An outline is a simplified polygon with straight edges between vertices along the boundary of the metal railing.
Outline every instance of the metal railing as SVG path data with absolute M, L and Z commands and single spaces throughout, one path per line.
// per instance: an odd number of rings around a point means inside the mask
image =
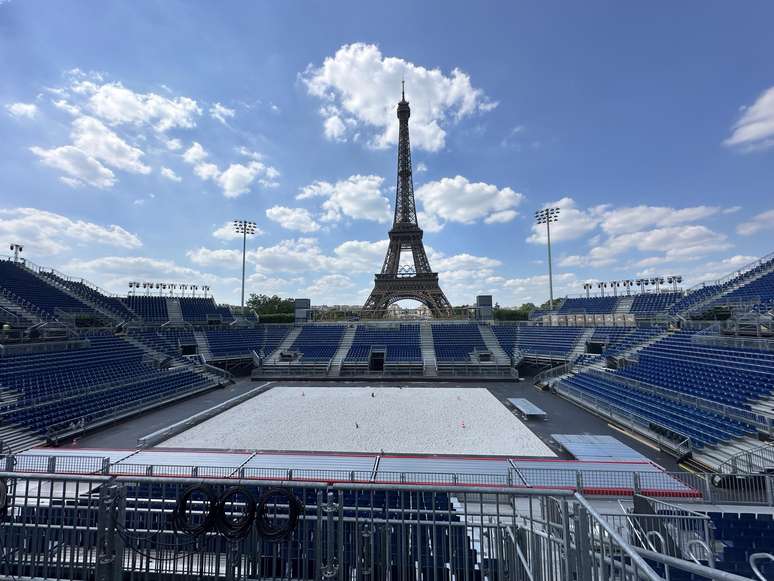
M 773 252 L 747 264 L 736 271 L 728 274 L 713 281 L 707 281 L 699 283 L 688 289 L 689 293 L 695 290 L 708 286 L 722 286 L 733 280 L 745 275 L 759 266 L 769 262 L 774 261 L 774 252 Z
M 774 470 L 774 444 L 770 443 L 763 443 L 759 447 L 736 454 L 718 466 L 717 471 L 722 474 L 753 474 L 761 472 Z
M 446 487 L 410 487 L 377 485 L 335 485 L 274 481 L 257 484 L 201 478 L 198 489 L 189 489 L 190 482 L 174 478 L 134 477 L 53 477 L 0 473 L 4 491 L 4 514 L 0 522 L 0 576 L 15 578 L 97 579 L 101 581 L 177 579 L 312 579 L 363 580 L 399 579 L 403 581 L 497 579 L 503 581 L 551 581 L 570 578 L 580 581 L 656 581 L 662 578 L 614 528 L 582 496 L 560 491 L 482 489 L 475 492 Z
M 281 479 L 288 483 L 303 482 L 318 482 L 356 484 L 378 483 L 386 484 L 452 486 L 470 489 L 488 488 L 530 490 L 549 489 L 580 493 L 588 497 L 603 498 L 619 498 L 639 494 L 663 500 L 697 503 L 717 503 L 766 506 L 774 506 L 774 475 L 754 475 L 741 473 L 729 475 L 710 473 L 664 472 L 654 467 L 635 463 L 628 469 L 620 466 L 614 470 L 541 467 L 514 465 L 504 471 L 467 473 L 439 472 L 400 472 L 383 470 L 378 463 L 369 470 L 345 470 L 333 468 L 291 468 L 281 465 L 257 468 L 248 466 L 246 461 L 233 465 L 167 465 L 135 461 L 132 452 L 127 451 L 125 459 L 112 462 L 110 458 L 96 455 L 54 455 L 31 453 L 7 456 L 0 461 L 0 470 L 4 462 L 6 472 L 43 475 L 86 475 L 97 474 L 114 477 L 133 475 L 173 476 L 194 481 L 201 478 L 214 477 L 253 482 L 257 486 L 261 481 Z M 145 437 L 151 439 L 166 439 L 169 434 L 159 432 Z

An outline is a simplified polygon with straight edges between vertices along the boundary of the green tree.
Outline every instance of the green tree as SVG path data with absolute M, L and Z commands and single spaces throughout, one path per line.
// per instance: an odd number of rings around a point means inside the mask
M 294 299 L 290 298 L 283 298 L 276 295 L 269 296 L 264 294 L 259 294 L 251 293 L 247 301 L 247 306 L 258 314 L 263 315 L 290 314 L 294 313 Z

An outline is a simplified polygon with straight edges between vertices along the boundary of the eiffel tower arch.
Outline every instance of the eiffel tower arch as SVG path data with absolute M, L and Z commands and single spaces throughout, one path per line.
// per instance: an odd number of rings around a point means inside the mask
M 375 275 L 374 287 L 363 308 L 368 315 L 377 318 L 383 317 L 391 304 L 404 299 L 413 299 L 427 306 L 435 317 L 443 317 L 451 314 L 451 305 L 439 285 L 438 274 L 432 271 L 423 244 L 423 231 L 418 225 L 414 195 L 408 123 L 410 115 L 410 108 L 403 91 L 402 100 L 398 103 L 397 114 L 399 123 L 398 168 L 394 221 L 389 233 L 389 244 L 384 262 L 380 273 Z M 411 259 L 411 265 L 401 263 L 401 255 Z

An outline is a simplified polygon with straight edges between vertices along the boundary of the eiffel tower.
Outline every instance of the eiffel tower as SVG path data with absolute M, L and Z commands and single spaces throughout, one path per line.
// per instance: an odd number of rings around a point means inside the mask
M 417 220 L 412 175 L 412 169 L 408 123 L 410 112 L 409 104 L 405 99 L 405 88 L 402 89 L 402 98 L 397 107 L 397 115 L 399 122 L 398 168 L 395 210 L 393 226 L 389 232 L 389 244 L 386 256 L 380 273 L 375 275 L 375 285 L 363 308 L 367 315 L 378 319 L 384 316 L 388 307 L 399 300 L 412 299 L 420 302 L 427 306 L 436 318 L 451 315 L 451 305 L 438 284 L 438 274 L 432 271 L 422 242 L 423 234 Z M 413 259 L 413 265 L 401 265 L 401 256 L 404 251 Z

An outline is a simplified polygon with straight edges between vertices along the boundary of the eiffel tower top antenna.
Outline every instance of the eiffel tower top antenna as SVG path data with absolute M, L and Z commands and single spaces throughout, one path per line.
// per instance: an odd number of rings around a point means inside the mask
M 406 102 L 405 101 L 405 79 L 402 79 L 402 101 Z

